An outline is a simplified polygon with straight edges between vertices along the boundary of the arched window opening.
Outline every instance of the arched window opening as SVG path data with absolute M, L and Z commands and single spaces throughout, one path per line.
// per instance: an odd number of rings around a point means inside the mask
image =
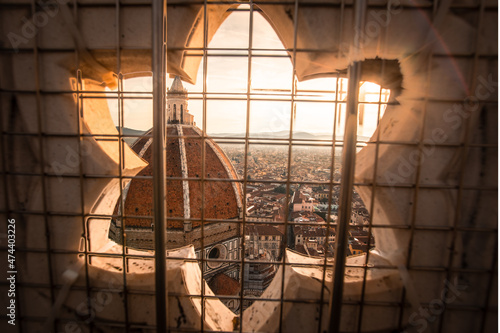
M 244 236 L 248 239 L 243 255 L 247 265 L 247 273 L 243 278 L 243 294 L 260 296 L 270 284 L 280 265 L 286 247 L 313 257 L 333 257 L 335 242 L 335 226 L 339 208 L 339 194 L 341 173 L 340 162 L 344 130 L 348 81 L 341 72 L 330 77 L 299 82 L 294 77 L 289 54 L 272 28 L 258 10 L 250 13 L 248 5 L 239 5 L 221 25 L 208 46 L 208 53 L 201 61 L 195 86 L 185 83 L 190 95 L 190 108 L 201 128 L 218 142 L 233 164 L 240 180 L 247 178 Z M 362 81 L 360 86 L 358 124 L 358 151 L 370 143 L 389 100 L 390 91 L 374 83 Z M 353 203 L 349 237 L 349 255 L 356 256 L 367 252 L 375 246 L 375 239 L 369 230 L 370 214 L 359 194 L 353 189 Z M 288 157 L 292 159 L 290 170 L 286 169 Z M 249 32 L 251 14 L 253 30 Z M 288 144 L 291 138 L 291 158 Z M 248 52 L 251 40 L 253 50 Z M 245 149 L 245 139 L 250 143 Z M 287 198 L 291 205 L 287 209 Z M 250 306 L 248 301 L 242 308 Z M 318 183 L 311 186 L 307 182 Z
M 333 256 L 336 237 L 335 227 L 339 209 L 341 169 L 340 161 L 344 131 L 348 81 L 341 72 L 329 77 L 298 82 L 294 76 L 290 57 L 272 27 L 257 10 L 252 13 L 253 32 L 249 33 L 250 15 L 249 5 L 240 5 L 222 24 L 208 46 L 208 52 L 201 62 L 196 84 L 182 83 L 189 95 L 189 109 L 200 130 L 215 138 L 234 167 L 236 179 L 243 179 L 245 175 L 247 181 L 245 211 L 245 232 L 250 242 L 243 252 L 232 251 L 227 258 L 239 260 L 243 256 L 251 273 L 241 278 L 240 271 L 227 270 L 228 276 L 239 276 L 245 293 L 260 296 L 270 284 L 282 261 L 285 249 L 291 249 L 308 256 L 329 258 Z M 361 82 L 359 92 L 357 146 L 358 151 L 370 143 L 389 100 L 390 91 L 370 82 Z M 367 252 L 375 246 L 375 240 L 369 229 L 370 213 L 357 192 L 353 189 L 353 202 L 349 236 L 348 255 L 359 255 Z M 126 99 L 121 108 L 123 115 L 112 119 L 123 132 L 146 130 L 153 123 L 144 121 L 151 118 L 151 106 L 137 98 L 130 106 Z M 166 103 L 171 109 L 172 124 L 184 124 L 184 103 Z M 133 92 L 138 87 L 147 91 L 151 91 L 151 82 L 143 79 L 124 80 Z M 220 247 L 213 247 L 206 255 L 208 259 L 221 259 Z M 208 262 L 206 268 L 216 269 L 222 266 L 220 262 Z M 185 147 L 199 146 L 198 141 L 185 139 Z M 213 206 L 214 211 L 223 210 L 230 203 Z M 167 79 L 167 87 L 177 84 L 172 76 Z M 120 109 L 110 100 L 111 109 Z M 175 217 L 177 213 L 170 209 L 168 214 Z M 210 282 L 213 272 L 204 277 Z M 128 138 L 131 145 L 138 138 Z M 206 252 L 197 251 L 199 258 Z M 194 193 L 191 182 L 187 187 Z M 248 52 L 251 40 L 253 50 Z M 174 138 L 181 133 L 172 132 Z M 292 161 L 288 170 L 288 157 Z M 146 153 L 136 147 L 136 152 Z M 191 133 L 184 129 L 183 135 Z M 245 149 L 245 141 L 250 142 Z
M 271 26 L 259 11 L 249 12 L 249 5 L 240 5 L 226 19 L 212 39 L 200 64 L 196 84 L 190 84 L 173 75 L 167 78 L 167 88 L 184 93 L 166 97 L 167 155 L 167 191 L 175 191 L 175 200 L 170 201 L 167 214 L 177 225 L 166 233 L 172 248 L 184 245 L 179 238 L 192 243 L 205 280 L 215 294 L 232 298 L 221 300 L 234 312 L 247 309 L 253 302 L 244 300 L 240 309 L 238 295 L 258 297 L 264 294 L 284 265 L 286 250 L 292 250 L 312 258 L 323 258 L 325 263 L 334 256 L 342 170 L 341 166 L 348 83 L 344 73 L 299 82 L 293 74 L 291 58 Z M 109 208 L 116 216 L 110 220 L 108 236 L 112 243 L 140 253 L 154 249 L 152 222 L 151 140 L 152 132 L 151 76 L 122 75 L 121 83 L 115 91 L 118 97 L 108 99 L 111 117 L 124 140 L 141 159 L 150 164 L 137 174 L 137 179 L 125 179 L 121 190 L 108 190 L 116 198 Z M 357 152 L 376 141 L 374 133 L 389 101 L 390 91 L 372 82 L 362 81 L 359 88 L 357 139 Z M 377 243 L 370 230 L 371 216 L 360 195 L 354 188 L 347 255 L 354 258 L 367 254 Z M 228 231 L 214 237 L 205 230 L 205 239 L 200 241 L 201 231 L 209 222 L 190 221 L 194 219 L 221 219 L 220 228 Z M 104 267 L 119 267 L 119 259 L 95 259 L 94 264 Z M 228 296 L 222 287 L 226 278 L 234 287 Z M 188 178 L 195 178 L 208 185 L 203 192 L 199 183 Z M 203 215 L 201 201 L 208 199 L 217 201 L 203 206 Z M 231 182 L 216 182 L 218 178 L 234 178 Z M 226 199 L 235 192 L 240 200 Z M 190 163 L 205 167 L 196 171 Z M 212 171 L 217 162 L 221 168 Z M 253 32 L 248 31 L 252 19 Z M 133 211 L 127 210 L 129 205 L 135 206 Z M 232 243 L 243 244 L 233 248 Z M 240 221 L 236 225 L 228 220 Z M 169 165 L 178 168 L 170 171 Z M 149 200 L 137 199 L 149 196 Z M 177 208 L 173 202 L 181 203 Z

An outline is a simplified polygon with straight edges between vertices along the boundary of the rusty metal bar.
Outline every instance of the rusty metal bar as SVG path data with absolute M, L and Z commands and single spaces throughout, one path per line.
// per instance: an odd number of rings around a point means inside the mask
M 348 67 L 348 84 L 344 138 L 344 148 L 342 154 L 342 170 L 340 196 L 339 213 L 336 235 L 336 243 L 334 265 L 334 277 L 330 305 L 330 311 L 329 332 L 339 333 L 340 327 L 343 293 L 345 264 L 347 252 L 349 225 L 351 215 L 352 191 L 354 184 L 354 174 L 356 153 L 357 133 L 357 113 L 358 105 L 359 83 L 361 75 L 361 62 L 355 61 Z M 355 1 L 354 14 L 354 31 L 359 32 L 363 30 L 366 8 L 366 0 Z M 361 47 L 359 37 L 355 35 L 353 47 L 359 49 Z
M 244 165 L 242 189 L 243 190 L 242 207 L 243 212 L 241 218 L 241 228 L 240 233 L 241 237 L 240 248 L 240 260 L 241 264 L 240 269 L 240 305 L 239 318 L 240 324 L 237 331 L 240 333 L 244 332 L 243 327 L 243 310 L 245 302 L 245 294 L 244 290 L 245 282 L 244 275 L 245 277 L 245 261 L 246 245 L 245 234 L 247 222 L 247 202 L 246 198 L 247 194 L 248 168 L 248 154 L 250 149 L 249 145 L 250 127 L 251 94 L 252 63 L 253 27 L 253 16 L 254 6 L 253 1 L 250 1 L 249 6 L 249 21 L 248 58 L 247 71 L 246 104 L 244 150 Z
M 325 239 L 323 268 L 320 297 L 320 303 L 317 333 L 321 332 L 323 328 L 322 326 L 325 296 L 324 294 L 326 282 L 326 277 L 328 262 L 328 255 L 330 231 L 332 224 L 330 220 L 332 212 L 333 190 L 335 184 L 334 180 L 335 166 L 335 151 L 337 139 L 337 116 L 340 120 L 341 112 L 341 107 L 339 103 L 340 93 L 342 81 L 338 72 L 336 78 L 334 114 L 332 140 L 332 147 L 330 169 L 330 176 L 328 188 L 328 206 L 326 218 L 326 235 Z M 343 28 L 343 21 L 345 6 L 345 1 L 342 0 L 340 9 L 341 11 L 338 27 L 338 38 L 341 39 Z M 338 53 L 340 56 L 340 48 Z
M 166 180 L 165 162 L 166 158 L 165 154 L 166 140 L 165 103 L 166 75 L 166 0 L 157 0 L 152 2 L 152 43 L 153 97 L 153 118 L 154 122 L 153 131 L 153 197 L 155 232 L 155 279 L 156 301 L 156 318 L 157 332 L 162 333 L 167 332 L 167 318 L 166 257 Z
M 299 0 L 295 0 L 294 5 L 294 21 L 293 19 L 294 28 L 292 62 L 291 94 L 290 99 L 290 120 L 288 144 L 287 178 L 286 182 L 284 216 L 285 219 L 284 224 L 284 235 L 283 239 L 284 245 L 286 248 L 288 245 L 289 224 L 288 223 L 290 211 L 290 196 L 292 163 L 293 141 L 294 122 L 296 111 L 295 95 L 296 87 L 296 67 L 297 51 L 296 53 L 297 43 L 298 18 L 299 8 Z M 283 332 L 284 292 L 285 288 L 286 260 L 286 255 L 283 255 L 281 265 L 282 273 L 281 278 L 280 301 L 280 310 L 279 333 Z

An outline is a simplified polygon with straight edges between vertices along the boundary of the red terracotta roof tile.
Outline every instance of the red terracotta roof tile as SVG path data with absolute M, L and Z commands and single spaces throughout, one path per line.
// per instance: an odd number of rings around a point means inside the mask
M 238 198 L 241 203 L 241 189 L 239 183 L 225 182 L 210 181 L 209 178 L 228 179 L 237 179 L 237 175 L 230 161 L 218 145 L 210 140 L 211 144 L 205 143 L 205 177 L 209 179 L 205 181 L 204 219 L 230 219 L 239 217 Z M 153 184 L 152 179 L 133 179 L 126 194 L 124 215 L 153 216 Z M 189 136 L 184 139 L 187 164 L 188 178 L 200 178 L 202 173 L 202 146 L 200 133 L 191 126 L 183 126 L 182 127 L 184 136 Z M 167 125 L 167 136 L 166 171 L 167 177 L 182 177 L 182 171 L 180 147 L 177 128 L 175 125 Z M 183 180 L 167 180 L 167 217 L 184 218 Z M 201 202 L 202 194 L 200 181 L 188 181 L 189 187 L 189 193 L 191 218 L 201 218 Z M 137 176 L 152 176 L 152 143 L 146 150 L 142 158 L 149 163 Z M 152 219 L 127 218 L 125 222 L 128 227 L 150 227 Z M 131 148 L 139 154 L 150 138 L 140 138 Z M 183 220 L 168 220 L 168 228 L 177 229 L 183 229 Z M 199 226 L 200 222 L 193 221 L 193 228 Z M 115 208 L 115 214 L 118 210 L 120 200 Z M 145 134 L 150 135 L 152 130 Z
M 223 273 L 219 273 L 213 277 L 209 284 L 210 288 L 211 288 L 215 295 L 219 295 L 232 296 L 236 295 L 240 292 L 241 288 L 240 283 L 234 279 L 228 276 Z

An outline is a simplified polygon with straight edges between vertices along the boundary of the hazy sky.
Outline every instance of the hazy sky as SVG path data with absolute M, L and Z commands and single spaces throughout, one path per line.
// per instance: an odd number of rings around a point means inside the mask
M 250 132 L 256 133 L 288 130 L 290 125 L 291 104 L 290 99 L 292 67 L 289 57 L 252 57 L 252 67 L 251 88 L 253 93 L 261 93 L 265 89 L 273 93 L 288 94 L 288 97 L 282 95 L 283 101 L 252 101 L 250 105 Z M 216 51 L 209 51 L 207 66 L 207 92 L 247 93 L 248 57 L 244 56 L 233 57 L 221 56 L 209 56 Z M 208 134 L 221 133 L 245 133 L 247 100 L 207 100 L 207 130 Z M 332 133 L 335 103 L 321 102 L 296 102 L 296 113 L 294 130 L 315 133 Z M 218 48 L 247 48 L 249 40 L 249 12 L 236 11 L 231 14 L 221 26 L 208 46 Z M 124 100 L 124 126 L 130 128 L 146 130 L 152 127 L 152 102 L 143 100 Z M 255 11 L 254 19 L 253 48 L 283 49 L 283 45 L 272 28 L 260 14 Z M 299 91 L 297 99 L 312 99 L 316 101 L 334 99 L 335 93 L 322 93 L 300 92 L 300 90 L 335 90 L 335 78 L 325 78 L 306 81 L 298 83 L 297 87 Z M 190 95 L 189 110 L 193 115 L 198 127 L 202 128 L 203 120 L 202 101 L 196 98 L 196 92 L 202 92 L 203 72 L 203 61 L 199 68 L 196 86 L 183 82 Z M 365 106 L 365 117 L 364 126 L 358 131 L 359 135 L 370 136 L 376 127 L 377 105 Z M 124 81 L 124 90 L 133 91 L 151 91 L 151 78 L 138 78 Z M 113 119 L 117 125 L 116 102 L 110 101 L 109 105 Z M 286 55 L 285 51 L 267 51 L 260 54 Z M 371 89 L 378 92 L 378 85 L 366 84 Z M 374 94 L 366 97 L 372 101 L 378 96 Z M 173 81 L 169 77 L 168 86 Z M 344 93 L 339 100 L 346 98 Z M 343 134 L 340 127 L 338 134 Z M 230 50 L 224 53 L 230 55 Z

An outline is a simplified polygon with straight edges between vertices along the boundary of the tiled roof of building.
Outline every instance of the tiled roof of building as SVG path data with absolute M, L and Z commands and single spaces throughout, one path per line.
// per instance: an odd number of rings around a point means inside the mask
M 296 226 L 295 225 L 294 230 L 295 235 L 302 235 L 305 237 L 326 237 L 327 228 L 323 227 L 310 227 Z M 335 236 L 336 234 L 335 229 L 331 228 L 330 229 L 329 236 Z
M 351 244 L 353 250 L 360 250 L 364 252 L 367 252 L 368 248 L 368 246 L 364 244 L 357 242 Z
M 296 251 L 303 254 L 307 254 L 307 253 L 304 246 L 300 244 L 296 244 L 298 245 L 295 245 L 295 251 Z
M 210 288 L 214 293 L 216 295 L 232 296 L 236 295 L 240 292 L 241 288 L 240 283 L 236 280 L 228 276 L 223 273 L 219 273 L 213 277 L 209 284 Z
M 276 228 L 272 226 L 264 225 L 246 225 L 246 234 L 255 234 L 267 236 L 271 235 L 272 236 L 283 236 L 283 233 L 281 232 Z
M 302 211 L 291 212 L 291 218 L 294 219 L 298 218 L 300 217 L 305 218 L 313 222 L 323 223 L 325 221 L 322 217 L 317 214 L 312 212 Z
M 285 198 L 287 196 L 284 194 L 277 194 L 276 196 L 275 194 L 275 199 L 278 200 Z
M 176 76 L 172 84 L 171 88 L 168 89 L 168 92 L 171 93 L 186 93 L 186 89 L 183 87 L 182 82 L 179 76 Z
M 303 199 L 304 201 L 305 199 L 300 191 L 296 191 L 294 194 L 293 199 L 293 203 L 295 204 L 302 203 Z
M 316 249 L 312 248 L 308 248 L 309 255 L 312 256 L 316 256 L 316 257 L 320 255 L 318 251 Z

